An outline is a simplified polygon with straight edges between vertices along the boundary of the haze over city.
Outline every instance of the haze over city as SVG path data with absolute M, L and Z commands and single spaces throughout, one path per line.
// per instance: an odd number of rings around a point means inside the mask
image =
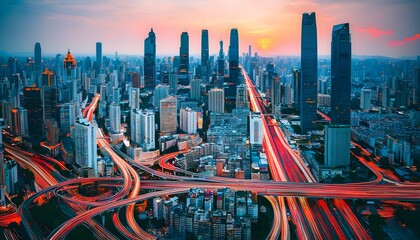
M 13 52 L 29 52 L 33 47 L 33 42 L 43 42 L 43 54 L 63 53 L 69 48 L 76 54 L 93 54 L 95 41 L 102 41 L 104 54 L 114 54 L 143 55 L 142 40 L 152 26 L 157 35 L 157 55 L 173 55 L 178 52 L 178 43 L 172 39 L 178 39 L 180 31 L 188 31 L 190 36 L 190 51 L 192 55 L 200 55 L 200 32 L 203 28 L 209 30 L 210 54 L 217 54 L 219 40 L 228 41 L 230 28 L 238 28 L 240 37 L 240 52 L 247 52 L 247 46 L 251 45 L 261 56 L 300 56 L 300 18 L 302 12 L 317 12 L 318 42 L 318 55 L 330 55 L 330 47 L 331 29 L 334 24 L 347 22 L 351 23 L 353 55 L 372 55 L 396 57 L 420 55 L 420 30 L 418 26 L 420 2 L 416 0 L 392 0 L 350 1 L 316 0 L 280 1 L 276 0 L 250 1 L 235 0 L 231 1 L 215 0 L 196 1 L 154 0 L 137 1 L 133 0 L 119 1 L 102 0 L 84 1 L 21 0 L 17 1 L 6 0 L 0 2 L 0 28 L 4 34 L 0 40 L 0 51 Z

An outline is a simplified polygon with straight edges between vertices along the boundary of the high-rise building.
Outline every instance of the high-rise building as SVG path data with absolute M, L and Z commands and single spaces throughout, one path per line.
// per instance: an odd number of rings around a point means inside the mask
M 160 134 L 163 135 L 170 135 L 168 134 L 176 133 L 178 124 L 177 117 L 177 98 L 172 96 L 168 96 L 167 98 L 161 100 L 160 103 Z
M 209 81 L 210 68 L 209 61 L 209 41 L 208 30 L 204 29 L 202 30 L 201 41 L 201 78 L 205 81 L 203 82 L 208 83 Z
M 149 150 L 154 149 L 156 144 L 155 139 L 155 114 L 152 110 L 149 109 L 141 111 L 140 122 L 140 144 L 144 149 Z
M 417 57 L 417 62 L 418 66 L 414 68 L 414 79 L 415 97 L 415 105 L 416 103 L 419 107 L 420 105 L 420 56 Z
M 98 72 L 96 73 L 100 73 L 103 66 L 103 62 L 102 49 L 102 44 L 101 42 L 97 42 L 96 45 L 96 69 L 94 69 Z
M 301 132 L 305 133 L 315 128 L 313 123 L 316 119 L 317 95 L 318 62 L 317 57 L 318 57 L 317 48 L 317 35 L 316 16 L 314 12 L 310 13 L 304 13 L 302 17 L 301 51 L 301 75 L 300 98 L 300 112 Z
M 170 73 L 172 74 L 169 74 L 169 94 L 175 95 L 177 94 L 178 86 L 178 75 L 174 73 Z
M 97 147 L 96 138 L 97 126 L 95 122 L 90 122 L 83 118 L 79 118 L 76 122 L 75 127 L 74 139 L 75 145 L 76 157 L 76 161 L 81 167 L 88 168 L 92 168 L 95 176 L 97 175 Z
M 197 112 L 192 109 L 187 107 L 186 109 L 182 108 L 180 111 L 180 129 L 185 132 L 189 134 L 193 134 L 197 133 L 198 117 L 198 116 Z
M 210 90 L 208 94 L 208 110 L 212 112 L 215 112 L 224 113 L 225 96 L 223 90 L 218 88 L 214 88 Z
M 4 167 L 4 152 L 3 147 L 2 134 L 0 134 L 0 205 L 5 205 L 5 186 Z M 5 126 L 6 128 L 6 122 L 4 118 L 0 118 L 0 133 Z
M 109 111 L 110 125 L 111 131 L 115 133 L 119 133 L 121 128 L 121 108 L 119 104 L 114 102 L 109 106 Z
M 164 215 L 163 200 L 160 198 L 154 198 L 153 201 L 153 217 L 157 219 L 158 220 L 162 220 Z
M 160 101 L 168 96 L 169 92 L 169 89 L 167 85 L 159 85 L 154 89 L 153 102 L 154 108 L 159 110 L 160 108 Z
M 328 167 L 348 166 L 350 163 L 350 137 L 351 133 L 349 125 L 325 125 L 324 148 L 325 149 L 324 156 L 324 164 Z
M 44 72 L 42 72 L 42 86 L 38 86 L 40 87 L 47 86 L 54 86 L 56 85 L 55 81 L 54 72 L 51 71 L 47 69 L 46 68 Z
M 282 86 L 280 77 L 276 76 L 272 78 L 271 96 L 272 112 L 275 114 L 279 114 L 281 113 L 281 109 L 282 99 L 281 100 L 282 92 Z
M 301 73 L 299 69 L 294 69 L 293 72 L 293 90 L 294 102 L 295 106 L 300 106 L 300 96 L 301 78 Z
M 190 98 L 199 101 L 201 98 L 201 86 L 202 80 L 200 79 L 192 79 L 190 83 Z
M 23 93 L 23 107 L 26 108 L 28 115 L 28 119 L 29 135 L 34 136 L 38 136 L 42 134 L 43 132 L 43 123 L 44 122 L 40 121 L 43 117 L 43 113 L 41 95 L 40 88 L 36 87 L 25 87 Z
M 4 163 L 4 178 L 6 189 L 9 195 L 14 195 L 17 193 L 17 189 L 15 187 L 16 182 L 17 184 L 18 179 L 17 164 L 15 160 L 9 160 Z
M 61 133 L 65 134 L 70 132 L 70 128 L 74 126 L 77 112 L 74 104 L 72 103 L 65 103 L 60 105 L 60 129 Z
M 221 88 L 223 87 L 223 84 L 225 72 L 225 63 L 223 47 L 223 42 L 222 40 L 218 43 L 220 44 L 220 48 L 218 57 L 217 62 L 217 78 L 215 84 L 214 82 L 214 87 Z
M 133 88 L 139 88 L 141 87 L 140 74 L 136 72 L 131 72 L 133 73 L 130 73 L 132 85 Z
M 41 45 L 38 41 L 35 45 L 34 49 L 35 69 L 37 71 L 41 71 L 42 69 L 42 60 L 41 49 Z
M 351 44 L 349 23 L 345 23 L 343 24 L 335 25 L 332 31 L 331 54 L 331 124 L 343 124 L 350 125 L 351 109 L 350 105 L 351 97 Z
M 129 94 L 129 104 L 131 109 L 135 109 L 136 110 L 140 109 L 140 101 L 139 103 L 140 97 L 140 89 L 138 88 L 131 88 Z
M 371 107 L 372 91 L 371 89 L 361 89 L 360 106 L 361 109 L 364 110 L 370 110 Z
M 131 141 L 135 144 L 140 145 L 141 141 L 141 127 L 140 129 L 141 123 L 141 111 L 137 109 L 132 109 L 130 112 L 130 133 Z
M 263 128 L 261 116 L 259 113 L 256 113 L 250 112 L 250 122 L 249 120 L 250 128 L 250 144 L 262 144 Z
M 155 85 L 156 79 L 156 37 L 154 31 L 153 33 L 153 28 L 152 28 L 144 42 L 144 84 L 145 88 L 150 89 L 154 89 L 156 84 Z
M 53 119 L 57 119 L 57 114 L 56 114 L 59 95 L 58 89 L 55 87 L 51 87 L 45 86 L 43 87 L 42 88 L 42 103 L 43 123 L 46 124 L 48 120 L 49 121 Z
M 180 57 L 179 75 L 179 84 L 184 85 L 189 85 L 189 37 L 187 32 L 183 32 L 181 35 Z
M 239 83 L 240 85 L 239 78 L 240 73 L 239 64 L 239 42 L 238 31 L 236 28 L 232 28 L 230 34 L 230 41 L 228 57 L 229 57 L 229 78 L 228 87 L 226 93 L 226 97 L 229 98 L 235 98 L 236 94 L 236 87 Z
M 248 94 L 246 85 L 245 84 L 241 84 L 237 86 L 236 103 L 236 108 L 249 108 Z
M 57 123 L 54 119 L 52 120 L 47 122 L 46 125 L 47 136 L 47 140 L 46 144 L 49 146 L 56 146 L 59 142 L 59 132 L 58 128 Z
M 29 136 L 28 120 L 28 116 L 27 109 L 23 108 L 24 107 L 20 107 L 18 108 L 13 108 L 11 111 L 11 125 L 13 132 L 17 135 L 25 136 Z
M 68 52 L 64 60 L 64 65 L 63 63 L 64 69 L 64 79 L 71 79 L 76 78 L 76 69 L 77 65 L 76 61 L 70 51 L 69 49 Z

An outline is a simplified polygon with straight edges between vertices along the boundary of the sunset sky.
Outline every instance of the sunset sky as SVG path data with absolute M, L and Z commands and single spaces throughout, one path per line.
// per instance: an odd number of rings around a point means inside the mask
M 300 56 L 301 16 L 303 12 L 316 12 L 317 20 L 319 55 L 330 55 L 331 28 L 335 24 L 349 22 L 352 36 L 353 54 L 390 56 L 395 57 L 420 55 L 420 1 L 415 0 L 282 0 L 72 0 L 0 0 L 0 51 L 15 52 L 32 52 L 35 42 L 41 42 L 43 53 L 48 54 L 64 53 L 69 47 L 74 54 L 95 54 L 95 43 L 100 40 L 103 44 L 103 53 L 112 54 L 117 50 L 119 54 L 142 55 L 144 40 L 152 26 L 157 36 L 157 55 L 179 55 L 180 33 L 187 30 L 190 37 L 190 54 L 198 55 L 200 51 L 201 37 L 201 29 L 209 29 L 210 53 L 215 54 L 219 49 L 218 42 L 222 39 L 225 43 L 225 53 L 229 44 L 229 33 L 231 28 L 239 28 L 240 52 L 246 52 L 249 44 L 262 56 L 282 55 Z

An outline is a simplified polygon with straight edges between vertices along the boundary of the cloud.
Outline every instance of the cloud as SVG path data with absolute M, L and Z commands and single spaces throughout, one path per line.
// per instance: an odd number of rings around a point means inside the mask
M 414 36 L 405 38 L 404 39 L 400 41 L 396 40 L 390 41 L 387 43 L 391 46 L 400 46 L 405 44 L 405 43 L 414 41 L 418 39 L 420 39 L 420 33 L 415 34 Z
M 370 27 L 366 28 L 357 28 L 356 30 L 360 32 L 368 33 L 371 36 L 375 38 L 378 37 L 389 35 L 393 35 L 395 31 L 393 30 L 383 30 L 373 27 Z

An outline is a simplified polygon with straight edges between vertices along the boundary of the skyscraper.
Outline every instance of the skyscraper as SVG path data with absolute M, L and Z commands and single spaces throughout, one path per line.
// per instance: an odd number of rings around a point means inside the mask
M 100 73 L 100 71 L 103 65 L 102 47 L 102 43 L 101 42 L 97 42 L 96 45 L 96 61 L 97 67 L 96 69 L 97 73 Z
M 201 96 L 201 86 L 202 80 L 200 79 L 192 79 L 190 83 L 190 95 L 191 99 L 198 100 L 200 100 Z
M 42 134 L 43 132 L 43 125 L 41 119 L 43 118 L 43 114 L 41 94 L 40 88 L 34 87 L 25 87 L 23 93 L 23 107 L 25 107 L 27 111 L 28 117 L 28 121 L 29 135 L 34 136 L 38 136 Z
M 160 103 L 160 134 L 163 135 L 168 135 L 174 133 L 176 133 L 178 124 L 177 119 L 177 98 L 172 96 L 168 96 L 167 98 L 161 100 Z
M 236 103 L 236 108 L 249 108 L 249 104 L 248 97 L 247 88 L 245 84 L 241 84 L 237 86 Z
M 314 12 L 310 13 L 304 13 L 302 17 L 301 51 L 301 84 L 299 88 L 300 92 L 300 110 L 301 132 L 305 133 L 308 131 L 313 130 L 314 126 L 313 122 L 316 120 L 317 94 L 317 80 L 318 76 L 317 67 L 317 36 L 316 17 Z
M 131 142 L 133 142 L 135 144 L 140 145 L 141 131 L 141 127 L 140 129 L 141 123 L 141 111 L 137 109 L 133 109 L 133 107 L 130 112 L 130 132 Z
M 208 30 L 204 29 L 203 31 L 202 29 L 201 44 L 201 77 L 204 81 L 206 84 L 209 80 L 209 70 L 210 72 L 209 63 L 209 43 Z
M 40 87 L 45 86 L 55 86 L 55 79 L 54 72 L 51 71 L 47 69 L 46 68 L 44 72 L 42 72 L 42 86 L 38 86 Z
M 153 110 L 147 109 L 148 110 L 144 110 L 141 112 L 140 121 L 140 144 L 144 149 L 149 150 L 154 149 L 155 147 L 155 114 Z
M 225 63 L 223 47 L 223 42 L 222 40 L 219 42 L 220 46 L 219 54 L 217 62 L 217 82 L 213 85 L 218 88 L 222 88 L 223 87 L 223 83 L 225 72 Z
M 153 28 L 152 28 L 144 42 L 144 82 L 145 88 L 149 89 L 153 89 L 155 87 L 156 77 L 156 37 L 154 31 L 153 33 Z
M 183 32 L 181 35 L 180 57 L 179 75 L 179 84 L 184 85 L 189 85 L 189 37 L 187 32 Z
M 42 87 L 42 93 L 43 121 L 46 125 L 47 121 L 51 121 L 57 117 L 56 114 L 59 95 L 58 89 L 55 87 L 51 87 L 46 86 Z
M 280 114 L 281 112 L 281 108 L 282 100 L 281 95 L 282 97 L 282 86 L 280 77 L 276 76 L 272 79 L 271 95 L 272 111 L 275 114 Z
M 224 107 L 225 99 L 224 92 L 222 89 L 216 88 L 214 88 L 210 90 L 208 94 L 208 110 L 212 112 L 215 112 L 224 113 Z
M 42 71 L 42 61 L 41 50 L 41 46 L 39 42 L 38 41 L 35 45 L 34 50 L 35 66 L 35 70 L 39 72 L 40 71 Z
M 64 60 L 64 65 L 63 63 L 64 69 L 64 79 L 71 79 L 76 77 L 76 68 L 77 64 L 76 61 L 70 51 L 69 49 L 68 52 Z
M 121 108 L 119 104 L 114 102 L 111 105 L 110 103 L 109 111 L 110 125 L 112 132 L 117 133 L 121 132 L 120 131 L 121 123 Z
M 96 177 L 97 173 L 97 149 L 96 136 L 97 126 L 95 122 L 90 122 L 83 118 L 81 118 L 76 121 L 75 128 L 75 136 L 74 136 L 76 156 L 76 162 L 81 166 L 87 168 L 92 168 Z
M 160 101 L 168 96 L 169 92 L 169 89 L 167 85 L 159 85 L 154 89 L 153 96 L 153 104 L 155 108 L 155 109 L 160 110 Z
M 325 136 L 324 137 L 325 141 L 324 164 L 329 167 L 346 166 L 350 165 L 350 125 L 326 125 L 324 132 Z
M 226 97 L 229 98 L 235 98 L 236 92 L 236 86 L 241 83 L 239 83 L 239 46 L 238 31 L 236 28 L 232 28 L 234 29 L 231 29 L 230 38 L 230 43 L 228 56 L 229 58 L 229 77 L 228 88 L 226 92 Z
M 371 89 L 361 89 L 360 106 L 361 109 L 364 110 L 370 110 L 371 107 L 372 91 Z
M 350 106 L 351 96 L 351 44 L 349 23 L 345 23 L 343 24 L 335 25 L 332 32 L 331 53 L 331 124 L 350 124 L 351 110 Z
M 193 134 L 197 133 L 198 117 L 198 116 L 197 112 L 192 109 L 187 107 L 186 109 L 182 108 L 180 111 L 180 130 L 181 130 L 189 134 Z

